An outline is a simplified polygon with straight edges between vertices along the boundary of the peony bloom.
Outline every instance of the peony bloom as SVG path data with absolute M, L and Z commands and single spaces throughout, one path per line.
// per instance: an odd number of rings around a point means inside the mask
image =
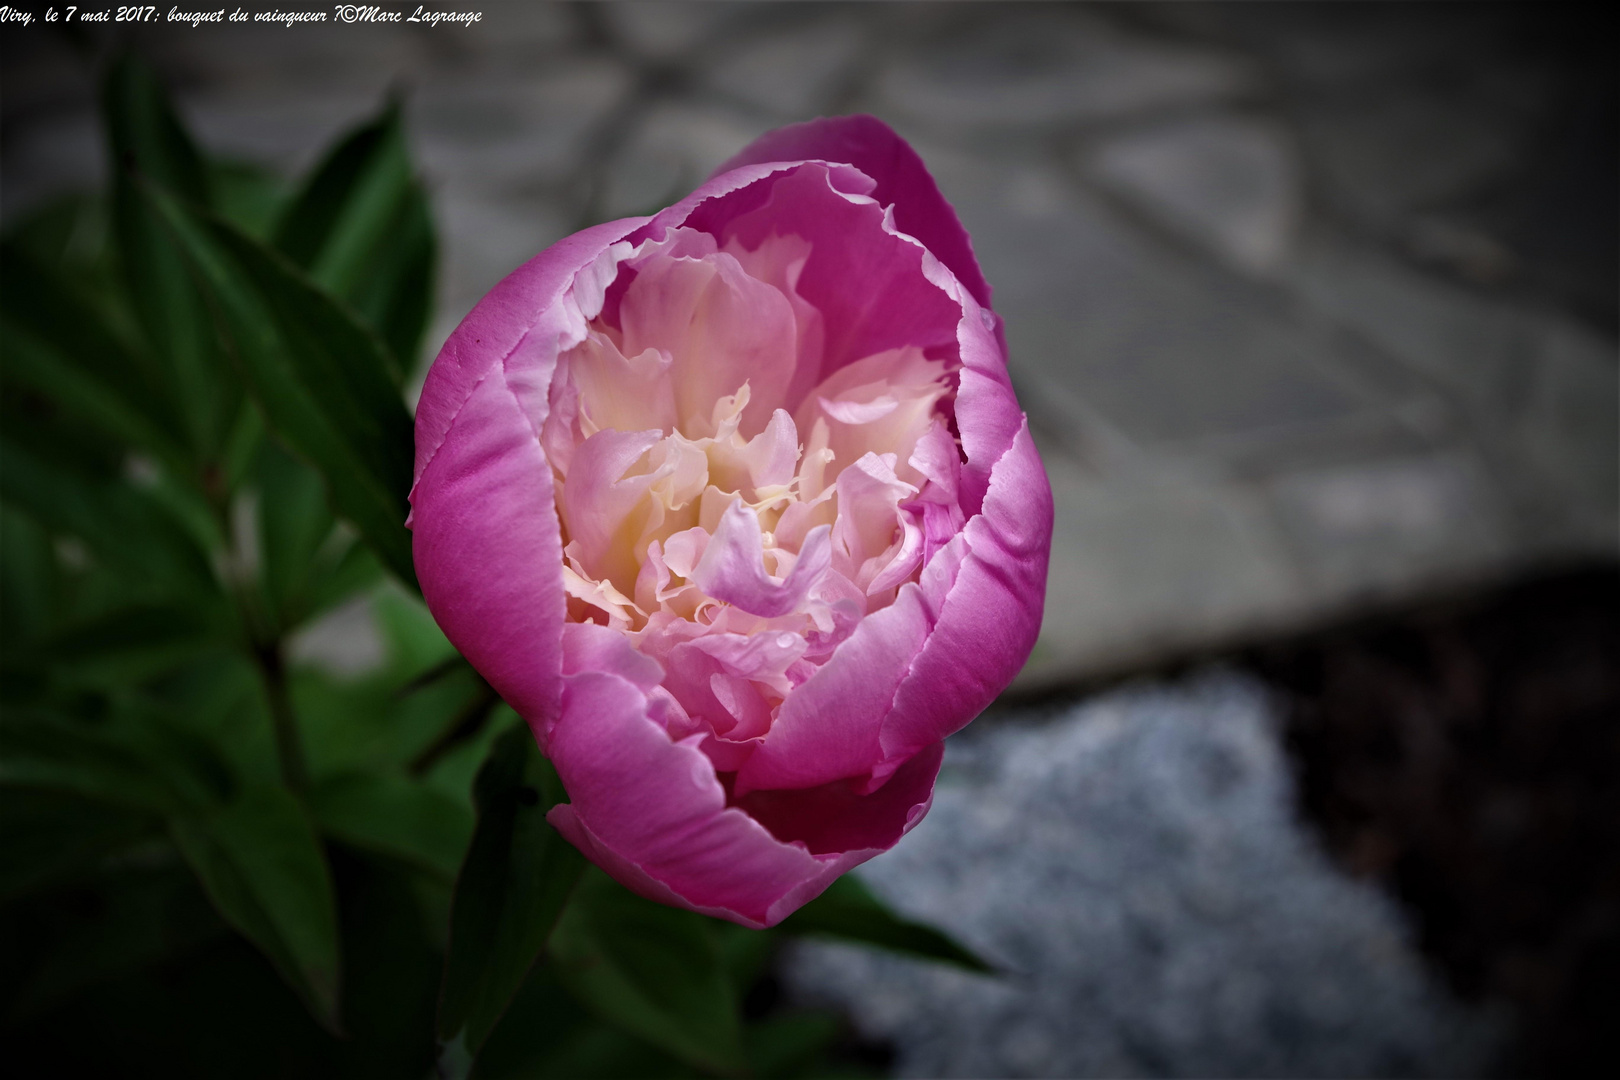
M 801 124 L 764 135 L 687 199 L 653 217 L 608 222 L 561 240 L 502 281 L 459 326 L 434 362 L 418 406 L 412 520 L 415 560 L 427 604 L 453 643 L 530 725 L 570 796 L 548 819 L 593 861 L 640 895 L 757 927 L 777 923 L 851 867 L 890 847 L 927 812 L 946 737 L 974 717 L 1020 670 L 1039 628 L 1052 520 L 1050 488 L 1008 379 L 1004 339 L 966 235 L 912 148 L 875 118 L 854 117 Z

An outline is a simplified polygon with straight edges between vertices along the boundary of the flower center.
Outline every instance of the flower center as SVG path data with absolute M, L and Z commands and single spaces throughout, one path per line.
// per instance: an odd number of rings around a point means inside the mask
M 552 465 L 563 532 L 568 619 L 617 627 L 665 667 L 666 723 L 676 738 L 700 733 L 717 766 L 767 731 L 787 692 L 810 676 L 866 615 L 884 607 L 963 523 L 955 495 L 960 453 L 948 426 L 951 369 L 914 347 L 893 349 L 823 372 L 821 316 L 795 288 L 811 249 L 801 237 L 771 235 L 752 251 L 684 227 L 622 254 L 617 276 L 582 342 L 562 355 L 542 436 Z

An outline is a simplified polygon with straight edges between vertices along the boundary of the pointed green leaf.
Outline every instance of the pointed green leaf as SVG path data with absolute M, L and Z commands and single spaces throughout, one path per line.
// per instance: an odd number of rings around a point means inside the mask
M 179 812 L 185 803 L 166 780 L 154 767 L 150 758 L 135 748 L 110 739 L 71 720 L 54 720 L 11 713 L 0 726 L 0 783 L 18 787 L 75 794 L 85 798 L 153 813 Z
M 412 182 L 397 103 L 389 103 L 379 115 L 343 135 L 325 155 L 287 207 L 274 233 L 274 245 L 299 266 L 336 291 L 350 283 L 375 232 L 390 219 Z
M 772 1016 L 746 1027 L 744 1037 L 751 1074 L 757 1077 L 792 1077 L 822 1075 L 822 1070 L 814 1070 L 842 1033 L 843 1023 L 836 1014 L 805 1011 Z
M 685 1077 L 705 1074 L 619 1027 L 603 1022 L 575 999 L 558 978 L 553 965 L 544 963 L 537 965 L 510 1008 L 473 1063 L 468 1056 L 454 1054 L 454 1047 L 447 1047 L 440 1059 L 440 1076 L 470 1076 L 475 1080 L 578 1080 L 582 1078 L 657 1077 Z
M 451 880 L 455 877 L 471 837 L 474 823 L 466 807 L 438 790 L 393 774 L 349 772 L 317 782 L 308 795 L 311 810 L 326 833 L 353 846 L 403 859 Z
M 394 357 L 401 382 L 409 378 L 417 366 L 433 307 L 437 245 L 428 198 L 420 188 L 414 188 L 397 220 L 373 258 L 374 273 L 362 277 L 346 294 L 350 301 L 384 339 Z
M 260 166 L 245 161 L 210 159 L 205 165 L 214 206 L 222 216 L 256 238 L 267 241 L 283 209 L 287 185 L 279 176 Z
M 220 915 L 262 951 L 319 1021 L 333 1031 L 338 1030 L 339 952 L 336 906 L 330 872 L 314 826 L 297 800 L 280 786 L 266 785 L 245 789 L 232 804 L 212 814 L 175 818 L 171 823 L 172 835 Z
M 435 245 L 426 195 L 412 174 L 398 105 L 392 102 L 380 115 L 349 133 L 328 153 L 287 208 L 275 231 L 275 246 L 309 274 L 312 280 L 345 300 L 379 333 L 398 362 L 393 377 L 401 382 L 414 362 L 432 302 L 432 273 Z
M 510 1003 L 545 945 L 584 865 L 583 856 L 544 821 L 546 812 L 565 796 L 551 766 L 539 752 L 527 727 L 517 724 L 496 741 L 474 784 L 477 827 L 459 875 L 452 907 L 450 940 L 438 1018 L 439 1040 L 449 1043 L 459 1038 L 475 1054 Z
M 114 275 L 109 247 L 110 208 L 104 195 L 76 192 L 59 196 L 24 214 L 5 227 L 4 242 L 8 247 L 24 252 L 36 261 L 57 266 L 83 283 L 88 292 L 99 297 Z
M 66 792 L 10 786 L 0 793 L 0 900 L 5 900 L 89 874 L 106 856 L 158 834 L 163 822 L 154 815 L 130 812 L 129 807 L 92 800 Z
M 576 997 L 604 1019 L 702 1069 L 725 1074 L 739 1074 L 747 1069 L 741 1041 L 739 1004 L 709 920 L 694 913 L 661 905 L 633 894 L 595 869 L 588 871 L 558 925 L 547 950 L 560 978 Z
M 93 424 L 132 447 L 146 450 L 174 468 L 183 470 L 188 464 L 188 450 L 175 438 L 175 414 L 145 378 L 141 365 L 122 339 L 106 326 L 101 314 L 77 286 L 53 266 L 42 262 L 15 244 L 0 246 L 0 343 L 6 358 L 4 377 L 30 387 L 79 420 Z
M 318 474 L 270 441 L 262 442 L 253 472 L 261 502 L 258 518 L 263 583 L 280 628 L 287 629 L 297 625 L 306 614 L 320 550 L 331 535 L 335 524 Z
M 193 606 L 158 603 L 135 603 L 99 611 L 90 617 L 66 622 L 40 644 L 40 654 L 53 660 L 70 663 L 126 658 L 131 655 L 187 657 L 199 651 L 218 647 L 219 627 Z
M 335 510 L 351 521 L 388 568 L 414 588 L 409 532 L 404 527 L 413 462 L 413 425 L 400 393 L 391 380 L 387 355 L 382 343 L 279 256 L 223 220 L 201 218 L 155 189 L 143 188 L 143 198 L 168 225 L 203 282 L 226 339 L 273 431 L 322 474 Z
M 76 992 L 120 974 L 161 961 L 225 931 L 185 869 L 172 863 L 127 871 L 100 883 L 69 936 L 31 973 L 11 1006 L 10 1021 L 36 1015 Z
M 430 1080 L 437 1048 L 433 1033 L 433 1019 L 442 968 L 442 950 L 433 944 L 444 907 L 429 898 L 419 874 L 391 859 L 371 857 L 340 844 L 329 846 L 337 888 L 344 960 L 343 1019 L 345 1034 L 328 1076 L 367 1080 Z
M 222 599 L 207 553 L 166 508 L 126 482 L 88 477 L 11 442 L 10 426 L 0 441 L 0 496 L 51 532 L 81 538 L 99 561 L 126 574 L 131 585 L 156 589 L 210 606 Z
M 785 933 L 836 937 L 952 964 L 978 972 L 995 972 L 994 967 L 936 928 L 902 918 L 892 912 L 857 878 L 846 874 L 819 896 L 779 924 L 779 929 Z
M 107 717 L 92 725 L 41 707 L 8 710 L 0 734 L 0 781 L 14 786 L 67 792 L 102 802 L 160 813 L 194 812 L 216 806 L 232 794 L 236 782 L 219 754 L 206 739 L 153 709 L 121 704 Z
M 204 161 L 151 68 L 136 55 L 127 53 L 113 60 L 103 86 L 103 111 L 112 150 L 121 167 L 136 170 L 180 197 L 206 206 L 210 200 L 210 187 Z
M 126 472 L 130 458 L 128 447 L 96 427 L 78 421 L 18 381 L 6 380 L 0 386 L 0 440 L 13 450 L 23 451 L 55 472 L 97 482 L 118 479 Z
M 35 520 L 0 503 L 0 640 L 8 656 L 27 650 L 30 644 L 53 629 L 64 601 L 61 567 L 49 535 Z
M 317 554 L 317 561 L 312 571 L 304 616 L 306 620 L 315 617 L 359 593 L 369 591 L 385 582 L 385 573 L 372 551 L 346 528 L 330 535 Z
M 211 205 L 210 188 L 203 162 L 150 68 L 129 54 L 112 64 L 103 88 L 103 108 L 114 166 L 113 222 L 131 303 L 149 342 L 150 374 L 177 408 L 189 443 L 200 461 L 214 459 L 235 416 L 241 389 L 221 351 L 216 330 L 183 256 L 140 189 L 148 187 L 166 191 L 173 198 L 202 208 Z

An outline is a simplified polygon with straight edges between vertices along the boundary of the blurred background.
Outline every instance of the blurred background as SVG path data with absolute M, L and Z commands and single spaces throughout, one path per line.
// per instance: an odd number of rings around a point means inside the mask
M 1596 1031 L 1620 1006 L 1620 663 L 1617 123 L 1613 36 L 1579 8 L 1473 4 L 485 3 L 478 25 L 146 26 L 129 33 L 8 26 L 0 34 L 0 210 L 8 223 L 60 192 L 97 186 L 108 172 L 95 112 L 96 63 L 130 37 L 164 76 L 203 146 L 292 174 L 393 92 L 402 95 L 413 155 L 429 186 L 442 252 L 428 355 L 496 280 L 582 225 L 666 206 L 765 129 L 819 115 L 871 111 L 914 143 L 969 230 L 1007 327 L 1013 374 L 1053 480 L 1057 518 L 1045 621 L 1033 658 L 1008 695 L 952 745 L 933 814 L 903 845 L 862 872 L 887 900 L 947 928 L 1015 973 L 998 981 L 829 945 L 798 946 L 778 972 L 781 994 L 847 1008 L 880 1065 L 903 1075 L 1462 1075 L 1567 1071 L 1613 1049 Z M 303 635 L 294 656 L 355 676 L 382 661 L 369 606 L 345 607 Z

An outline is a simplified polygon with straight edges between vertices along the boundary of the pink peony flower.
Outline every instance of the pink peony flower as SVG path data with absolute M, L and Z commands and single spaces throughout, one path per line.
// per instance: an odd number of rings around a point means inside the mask
M 763 136 L 684 201 L 652 217 L 613 221 L 564 238 L 505 279 L 468 316 L 438 354 L 419 401 L 412 520 L 415 561 L 428 606 L 452 642 L 527 721 L 570 795 L 548 820 L 598 865 L 641 895 L 756 927 L 776 924 L 851 867 L 889 848 L 927 812 L 946 737 L 974 717 L 1020 670 L 1039 629 L 1052 521 L 1050 488 L 1007 376 L 1005 342 L 967 236 L 913 150 L 879 120 L 853 117 L 799 124 Z

